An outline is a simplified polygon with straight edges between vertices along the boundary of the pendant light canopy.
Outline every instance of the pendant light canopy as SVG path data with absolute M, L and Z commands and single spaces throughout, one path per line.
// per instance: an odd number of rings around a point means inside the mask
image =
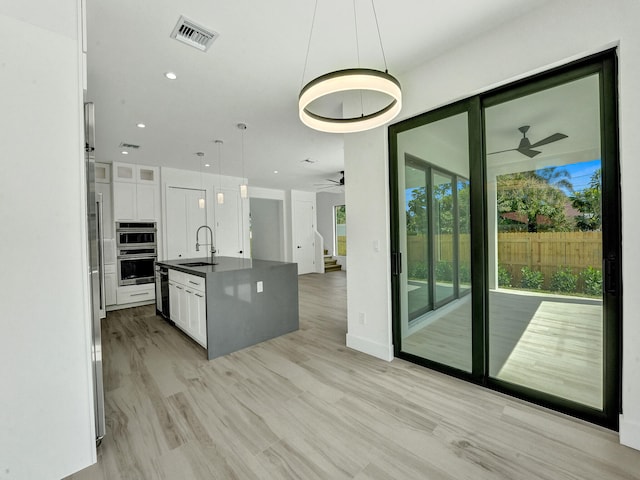
M 242 170 L 242 183 L 239 185 L 240 195 L 242 199 L 248 199 L 248 186 L 245 180 L 245 170 L 244 165 L 245 167 L 244 142 L 244 134 L 247 128 L 247 125 L 243 123 L 238 123 L 237 126 L 241 133 L 241 142 L 242 148 L 241 152 Z
M 382 44 L 375 6 L 372 0 L 371 4 L 385 67 L 385 72 L 373 69 L 360 68 L 357 21 L 355 17 L 355 0 L 353 0 L 355 30 L 356 36 L 356 49 L 358 53 L 358 68 L 345 69 L 327 73 L 310 81 L 301 89 L 298 100 L 299 116 L 302 122 L 311 128 L 328 133 L 351 133 L 363 131 L 378 127 L 390 121 L 397 116 L 401 109 L 402 103 L 402 96 L 400 83 L 397 79 L 388 73 L 384 51 Z M 360 94 L 361 104 L 361 111 L 359 115 L 345 118 L 325 116 L 313 112 L 310 107 L 316 101 L 340 92 L 355 92 Z M 365 91 L 376 92 L 386 95 L 389 102 L 382 108 L 375 107 L 372 112 L 365 113 L 363 95 Z M 318 3 L 316 0 L 305 64 L 305 72 L 307 67 L 310 46 Z
M 214 143 L 216 143 L 218 147 L 218 161 L 219 189 L 216 195 L 216 200 L 218 204 L 224 204 L 224 194 L 221 189 L 221 181 L 222 183 L 221 176 L 221 148 L 223 144 L 223 140 L 215 140 Z

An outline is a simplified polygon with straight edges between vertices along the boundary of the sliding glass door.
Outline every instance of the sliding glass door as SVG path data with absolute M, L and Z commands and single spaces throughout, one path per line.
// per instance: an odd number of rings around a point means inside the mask
M 403 352 L 421 359 L 438 363 L 467 372 L 471 372 L 471 290 L 469 280 L 468 202 L 469 151 L 468 144 L 468 114 L 453 111 L 451 115 L 441 112 L 430 122 L 397 136 L 397 147 L 399 152 L 397 202 L 400 239 L 398 261 L 401 266 L 399 308 Z
M 390 151 L 392 231 L 394 341 L 395 355 L 615 429 L 619 410 L 620 239 L 619 182 L 616 129 L 615 55 L 611 52 L 390 126 Z

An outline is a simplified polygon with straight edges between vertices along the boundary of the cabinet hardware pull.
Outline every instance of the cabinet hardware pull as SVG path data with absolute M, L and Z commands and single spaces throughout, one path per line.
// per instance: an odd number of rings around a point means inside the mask
M 189 283 L 190 283 L 194 285 L 200 285 L 200 283 L 198 282 L 194 282 L 190 280 L 189 279 Z
M 184 288 L 181 287 L 176 285 L 176 288 L 181 290 Z
M 193 292 L 189 290 L 185 289 L 186 293 L 192 294 Z
M 194 294 L 198 297 L 203 298 L 203 295 L 197 294 L 198 293 Z
M 129 296 L 136 296 L 147 295 L 150 293 L 148 292 L 143 292 L 139 293 L 132 294 Z

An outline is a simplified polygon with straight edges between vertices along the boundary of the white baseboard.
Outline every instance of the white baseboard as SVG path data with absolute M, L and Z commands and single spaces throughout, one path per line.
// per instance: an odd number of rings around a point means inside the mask
M 392 361 L 394 357 L 393 352 L 393 345 L 385 345 L 347 333 L 346 342 L 347 347 L 367 354 L 386 361 Z
M 619 429 L 620 443 L 624 445 L 635 449 L 640 450 L 640 423 L 631 421 L 629 420 L 625 420 L 624 415 L 620 415 L 619 422 Z

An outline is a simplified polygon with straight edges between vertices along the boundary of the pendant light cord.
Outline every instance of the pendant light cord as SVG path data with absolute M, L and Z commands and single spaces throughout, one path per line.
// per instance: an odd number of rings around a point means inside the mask
M 386 56 L 384 50 L 379 27 L 378 19 L 375 7 L 374 0 L 371 0 L 372 7 L 376 24 L 376 27 L 379 39 L 379 42 L 383 58 L 383 60 L 385 68 L 385 73 L 388 73 L 388 69 L 387 65 Z
M 360 61 L 359 44 L 358 32 L 357 21 L 357 14 L 355 0 L 353 0 L 354 25 L 355 29 L 356 50 L 357 56 L 357 63 L 359 69 L 361 65 Z
M 318 4 L 318 0 L 316 0 L 315 3 L 310 31 L 307 48 L 305 60 L 301 81 L 300 88 L 302 88 L 304 84 L 304 80 L 308 63 L 311 41 L 314 28 L 317 9 Z
M 359 47 L 359 40 L 357 22 L 357 12 L 356 7 L 355 0 L 353 0 L 353 6 L 355 37 L 356 42 L 357 64 L 359 69 L 361 67 Z M 359 93 L 361 108 L 361 117 L 364 117 L 364 107 L 363 92 L 360 88 Z

